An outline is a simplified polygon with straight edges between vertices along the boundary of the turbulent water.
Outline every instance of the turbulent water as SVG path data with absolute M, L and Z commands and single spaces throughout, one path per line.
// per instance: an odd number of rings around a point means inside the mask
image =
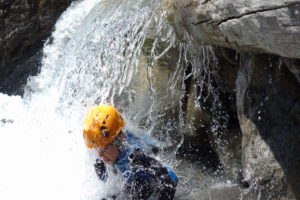
M 47 41 L 43 50 L 44 54 L 40 73 L 34 77 L 30 77 L 27 84 L 24 97 L 14 96 L 8 96 L 0 93 L 0 157 L 1 161 L 0 172 L 0 199 L 99 199 L 111 191 L 117 191 L 120 187 L 118 176 L 112 178 L 110 183 L 104 184 L 98 181 L 94 173 L 92 166 L 95 155 L 84 147 L 82 135 L 82 124 L 85 113 L 93 106 L 102 103 L 112 104 L 122 111 L 127 122 L 127 128 L 135 133 L 150 135 L 157 139 L 161 148 L 169 149 L 168 157 L 157 157 L 172 168 L 178 167 L 178 161 L 174 160 L 173 153 L 183 140 L 180 131 L 181 112 L 179 108 L 184 91 L 185 69 L 183 65 L 187 58 L 182 55 L 186 48 L 175 40 L 175 33 L 165 20 L 165 14 L 161 9 L 161 2 L 153 0 L 109 0 L 85 0 L 74 3 L 60 18 L 51 37 Z M 181 179 L 178 198 L 194 190 L 198 190 L 207 182 L 197 178 L 199 174 L 191 168 L 186 172 L 179 168 L 177 172 Z M 193 70 L 194 75 L 200 72 Z

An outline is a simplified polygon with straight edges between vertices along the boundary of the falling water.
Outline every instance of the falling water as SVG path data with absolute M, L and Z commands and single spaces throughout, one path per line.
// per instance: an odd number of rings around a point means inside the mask
M 176 40 L 176 35 L 170 26 L 166 23 L 165 14 L 161 7 L 161 1 L 157 0 L 122 0 L 83 0 L 72 4 L 59 20 L 52 35 L 47 41 L 43 50 L 43 56 L 41 70 L 38 75 L 29 78 L 23 98 L 16 96 L 8 96 L 0 93 L 0 130 L 1 134 L 0 147 L 1 168 L 0 173 L 0 199 L 98 199 L 107 193 L 108 189 L 113 190 L 110 182 L 106 184 L 100 183 L 96 178 L 92 166 L 95 155 L 84 147 L 82 136 L 82 124 L 85 113 L 93 106 L 102 103 L 112 104 L 122 111 L 127 122 L 127 129 L 136 133 L 150 135 L 156 138 L 160 147 L 169 150 L 169 157 L 159 158 L 172 167 L 176 166 L 177 161 L 168 158 L 175 158 L 173 153 L 182 142 L 182 138 L 180 129 L 182 120 L 181 100 L 184 93 L 185 65 L 190 59 L 184 56 L 187 51 L 187 47 Z M 194 177 L 187 174 L 178 191 L 199 188 L 201 183 Z M 200 69 L 206 70 L 200 66 L 191 72 L 196 76 Z M 116 176 L 113 180 L 115 191 L 119 186 Z M 204 48 L 200 52 L 204 55 L 210 51 Z M 195 173 L 190 168 L 190 174 Z

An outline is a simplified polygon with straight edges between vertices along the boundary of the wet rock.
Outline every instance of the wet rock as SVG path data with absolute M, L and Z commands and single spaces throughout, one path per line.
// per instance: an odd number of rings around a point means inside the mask
M 216 173 L 220 175 L 223 173 L 223 167 L 220 162 L 218 154 L 215 151 L 212 147 L 206 134 L 198 134 L 200 135 L 194 137 L 186 136 L 185 135 L 184 140 L 183 142 L 176 153 L 176 157 L 179 159 L 183 159 L 188 161 L 192 163 L 200 169 L 202 169 L 203 173 L 206 174 L 212 173 Z
M 260 1 L 218 0 L 169 0 L 169 14 L 173 24 L 182 39 L 185 31 L 186 31 L 201 43 L 218 45 L 224 47 L 231 48 L 240 51 L 256 53 L 269 53 L 291 58 L 300 58 L 300 23 L 300 1 L 278 0 L 269 2 L 258 0 Z
M 212 200 L 210 199 L 217 200 L 228 200 L 239 199 L 241 195 L 241 189 L 239 186 L 235 185 L 225 185 L 227 184 L 221 185 L 222 184 L 214 186 L 203 190 L 194 191 L 188 195 L 180 197 L 180 199 L 185 200 L 197 199 L 198 200 Z
M 198 55 L 198 57 L 194 56 L 187 56 L 193 68 L 191 71 L 197 71 L 191 76 L 189 76 L 191 86 L 187 91 L 187 106 L 185 118 L 188 126 L 184 132 L 187 141 L 197 138 L 198 147 L 202 146 L 204 150 L 207 149 L 205 145 L 206 141 L 211 147 L 213 152 L 217 154 L 218 160 L 226 176 L 235 182 L 240 182 L 241 176 L 241 134 L 238 123 L 235 106 L 235 80 L 237 75 L 238 67 L 227 60 L 228 59 L 235 59 L 230 56 L 231 52 L 227 50 L 227 59 L 223 55 L 220 48 L 216 47 L 202 47 L 196 44 L 193 45 L 189 44 L 189 48 L 194 48 L 187 54 L 194 55 Z M 233 55 L 236 55 L 233 50 Z
M 299 188 L 300 166 L 300 140 L 299 136 L 300 124 L 300 102 L 299 83 L 293 74 L 289 71 L 287 66 L 283 63 L 281 58 L 267 55 L 262 55 L 258 56 L 252 55 L 243 55 L 241 59 L 241 66 L 236 84 L 237 88 L 237 105 L 239 121 L 243 136 L 242 150 L 243 158 L 243 171 L 245 180 L 250 183 L 250 188 L 256 195 L 260 194 L 262 199 L 296 199 L 300 198 Z
M 214 71 L 213 72 L 216 82 L 218 86 L 221 90 L 222 92 L 231 94 L 235 94 L 235 83 L 237 75 L 239 68 L 239 54 L 235 51 L 231 49 L 218 46 L 215 46 L 214 49 L 215 56 L 216 56 L 218 60 L 218 64 Z M 234 104 L 231 109 L 235 109 L 235 101 Z
M 42 0 L 33 1 L 25 0 L 2 0 L 0 3 L 0 56 L 0 92 L 11 94 L 22 94 L 22 87 L 26 82 L 27 76 L 34 74 L 38 71 L 39 61 L 41 59 L 40 52 L 46 39 L 50 34 L 57 19 L 60 15 L 70 4 L 73 0 L 58 0 L 60 1 Z
M 0 122 L 4 124 L 7 123 L 11 123 L 15 122 L 11 119 L 6 119 L 4 118 L 0 120 Z
M 180 54 L 181 50 L 178 41 L 169 24 L 159 20 L 161 16 L 156 16 L 151 22 L 147 32 L 145 40 L 141 48 L 141 53 L 138 58 L 138 70 L 135 71 L 133 76 L 127 86 L 126 90 L 123 90 L 121 94 L 113 100 L 121 107 L 128 109 L 128 120 L 134 121 L 138 124 L 140 129 L 150 130 L 150 134 L 163 142 L 162 146 L 165 151 L 173 151 L 182 140 L 179 127 L 180 115 L 180 97 L 182 93 L 181 87 L 183 78 L 184 70 Z M 142 108 L 137 113 L 136 107 Z M 178 99 L 178 101 L 173 101 L 169 99 Z M 133 106 L 130 102 L 135 102 Z M 140 119 L 137 123 L 136 119 Z
M 15 122 L 13 121 L 15 120 L 11 119 L 2 118 L 0 121 L 0 127 L 2 127 L 6 125 L 7 124 L 11 124 Z
M 211 110 L 204 110 L 207 127 L 214 127 L 214 121 L 218 122 L 215 130 L 210 135 L 209 139 L 216 144 L 214 148 L 224 166 L 231 168 L 226 152 L 242 151 L 242 164 L 236 166 L 237 170 L 243 170 L 244 182 L 249 186 L 243 199 L 255 199 L 259 196 L 263 199 L 298 199 L 300 190 L 298 186 L 299 178 L 299 144 L 299 102 L 299 66 L 300 28 L 299 19 L 300 2 L 280 0 L 270 2 L 258 1 L 196 0 L 181 1 L 177 0 L 169 0 L 165 4 L 169 14 L 168 19 L 169 23 L 173 25 L 180 40 L 186 42 L 191 39 L 197 41 L 199 45 L 212 44 L 214 48 L 214 54 L 218 61 L 215 66 L 210 66 L 208 72 L 212 81 L 204 81 L 203 85 L 208 85 L 214 88 L 215 98 L 220 100 L 222 106 L 214 108 L 213 100 L 208 98 L 210 90 L 206 90 L 206 101 L 200 100 L 201 106 L 206 105 Z M 218 117 L 223 115 L 229 113 L 229 125 L 225 129 L 221 128 L 225 123 Z M 230 134 L 234 129 L 238 133 L 242 133 L 242 140 L 233 138 L 239 138 L 238 134 Z M 280 56 L 258 55 L 258 53 L 276 54 Z M 241 56 L 234 51 L 249 53 Z M 233 119 L 238 116 L 239 122 Z
M 300 59 L 293 59 L 283 58 L 283 61 L 289 69 L 294 75 L 297 79 L 300 84 Z

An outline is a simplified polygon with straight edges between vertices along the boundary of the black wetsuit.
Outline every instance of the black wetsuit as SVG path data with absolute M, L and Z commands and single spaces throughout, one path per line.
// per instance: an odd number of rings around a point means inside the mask
M 153 194 L 160 200 L 172 200 L 174 197 L 178 180 L 174 172 L 169 169 L 165 167 L 159 162 L 155 159 L 146 155 L 141 149 L 136 137 L 130 134 L 127 134 L 127 139 L 131 145 L 130 148 L 126 148 L 121 152 L 115 165 L 118 170 L 122 172 L 123 177 L 126 179 L 126 183 L 123 189 L 122 194 L 117 195 L 115 199 L 125 200 L 129 199 L 136 200 L 146 200 Z M 100 180 L 106 181 L 107 177 L 107 173 L 105 164 L 100 160 L 98 158 L 94 166 L 96 173 Z

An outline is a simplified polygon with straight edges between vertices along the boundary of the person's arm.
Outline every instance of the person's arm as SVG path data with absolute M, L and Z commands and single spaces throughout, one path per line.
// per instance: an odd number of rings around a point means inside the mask
M 170 200 L 174 198 L 177 182 L 173 181 L 167 169 L 160 162 L 153 158 L 148 156 L 141 150 L 135 150 L 130 156 L 131 164 L 133 168 L 137 172 L 141 173 L 141 171 L 143 171 L 147 173 L 149 177 L 153 178 L 155 182 L 156 186 L 159 191 L 159 199 L 162 200 Z M 137 188 L 133 187 L 134 189 L 139 190 L 139 187 L 143 189 L 143 185 L 142 187 L 137 184 Z M 141 183 L 144 184 L 148 184 L 142 181 Z M 150 185 L 145 191 L 149 190 Z M 141 175 L 137 176 L 140 177 L 144 177 Z
M 137 149 L 133 151 L 129 157 L 129 158 L 131 162 L 131 166 L 134 168 L 141 168 L 146 170 L 149 169 L 155 174 L 152 175 L 156 175 L 158 172 L 159 174 L 161 170 L 165 171 L 164 168 L 160 162 L 159 162 L 154 158 L 147 156 L 142 150 L 138 149 Z
M 123 199 L 140 200 L 145 200 L 149 198 L 153 192 L 154 191 L 153 186 L 152 186 L 150 177 L 147 177 L 147 173 L 146 175 L 145 172 L 139 171 L 133 172 L 134 174 L 134 180 L 130 180 L 130 178 L 125 185 L 122 195 L 123 195 L 120 199 L 125 200 Z
M 106 181 L 107 177 L 107 172 L 106 167 L 103 161 L 102 160 L 96 159 L 96 163 L 94 165 L 95 170 L 96 174 L 100 180 L 105 181 Z

